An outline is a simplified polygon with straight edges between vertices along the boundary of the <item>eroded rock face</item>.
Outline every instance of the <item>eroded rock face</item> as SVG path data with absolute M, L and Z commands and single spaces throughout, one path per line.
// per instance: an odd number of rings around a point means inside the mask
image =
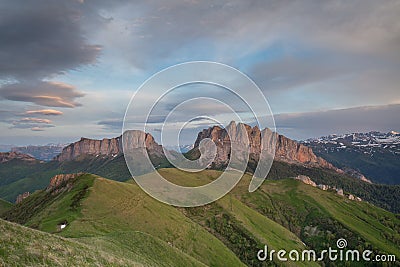
M 105 138 L 101 140 L 97 140 L 85 138 L 81 138 L 81 140 L 77 142 L 71 144 L 64 148 L 60 155 L 56 156 L 56 160 L 61 161 L 67 161 L 75 159 L 83 155 L 88 155 L 97 156 L 101 155 L 106 156 L 115 156 L 119 155 L 123 153 L 122 142 L 122 136 L 117 137 L 109 139 Z M 162 155 L 162 146 L 158 145 L 151 134 L 145 133 L 143 131 L 133 130 L 124 133 L 124 138 L 126 138 L 129 143 L 130 148 L 134 149 L 139 148 L 146 148 L 150 154 Z
M 109 139 L 105 138 L 102 140 L 97 140 L 85 138 L 81 138 L 80 141 L 71 144 L 64 148 L 60 154 L 55 158 L 59 161 L 65 161 L 74 159 L 82 155 L 117 155 L 122 153 L 121 142 L 121 138 L 119 137 L 117 138 L 113 138 Z
M 46 192 L 52 192 L 52 194 L 58 194 L 59 192 L 69 190 L 72 186 L 76 178 L 82 175 L 82 173 L 75 173 L 71 174 L 60 174 L 56 175 L 52 178 L 51 179 L 49 184 L 47 188 L 46 187 Z
M 26 161 L 36 161 L 36 159 L 26 154 L 15 152 L 1 152 L 0 155 L 0 163 L 3 163 L 12 160 L 16 159 Z
M 274 147 L 274 140 L 276 140 L 275 147 L 275 159 L 291 163 L 296 163 L 319 166 L 322 167 L 337 170 L 332 164 L 314 154 L 311 148 L 298 143 L 282 135 L 276 133 L 267 128 L 261 131 L 257 126 L 253 127 L 242 123 L 236 124 L 235 122 L 231 122 L 225 129 L 217 126 L 211 127 L 200 132 L 195 142 L 194 147 L 198 147 L 201 141 L 206 138 L 210 138 L 217 145 L 217 155 L 214 162 L 218 165 L 227 164 L 231 153 L 231 142 L 235 142 L 238 149 L 245 149 L 249 146 L 250 157 L 258 161 L 261 151 L 272 152 Z M 229 134 L 230 132 L 232 140 L 230 140 L 228 132 Z

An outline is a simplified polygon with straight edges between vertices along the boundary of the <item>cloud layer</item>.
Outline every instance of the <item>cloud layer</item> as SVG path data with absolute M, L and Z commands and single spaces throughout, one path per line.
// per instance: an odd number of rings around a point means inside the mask
M 31 102 L 39 105 L 53 107 L 62 107 L 71 108 L 81 105 L 74 100 L 85 95 L 84 94 L 76 90 L 76 88 L 70 85 L 58 82 L 39 81 L 31 82 L 16 83 L 12 84 L 3 86 L 0 90 L 0 97 L 10 100 L 15 101 Z
M 52 76 L 55 74 L 77 68 L 82 65 L 93 63 L 97 57 L 100 47 L 95 45 L 88 44 L 81 29 L 80 20 L 82 15 L 79 10 L 79 5 L 71 1 L 45 1 L 41 0 L 36 2 L 16 1 L 2 1 L 0 5 L 1 14 L 0 27 L 1 40 L 0 47 L 0 76 L 8 76 L 20 80 L 29 80 Z
M 295 113 L 287 114 L 281 114 L 275 115 L 275 120 L 278 131 L 294 138 L 299 139 L 306 139 L 312 137 L 317 137 L 332 134 L 377 131 L 389 132 L 391 130 L 399 131 L 400 127 L 400 120 L 397 118 L 400 113 L 400 104 L 392 104 L 394 105 L 370 106 L 358 107 L 346 109 L 331 110 L 316 112 Z
M 84 96 L 74 86 L 63 83 L 45 80 L 70 71 L 79 69 L 83 66 L 94 63 L 100 51 L 100 46 L 87 43 L 81 24 L 82 13 L 80 9 L 81 4 L 73 1 L 53 1 L 41 0 L 36 2 L 16 1 L 1 1 L 0 6 L 0 77 L 4 82 L 0 89 L 0 98 L 13 101 L 30 102 L 41 106 L 73 108 L 81 105 L 75 99 Z M 47 115 L 51 114 L 62 115 L 62 112 L 45 111 L 30 113 L 37 115 Z M 18 122 L 12 128 L 28 128 L 26 124 Z M 31 129 L 38 130 L 37 126 Z
M 24 113 L 26 115 L 34 115 L 38 114 L 42 115 L 55 116 L 61 115 L 64 113 L 62 112 L 57 110 L 51 109 L 43 109 L 41 110 L 29 110 Z
M 27 1 L 0 1 L 0 129 L 4 136 L 14 137 L 16 133 L 22 134 L 23 130 L 41 131 L 46 128 L 52 128 L 50 132 L 56 136 L 72 136 L 97 133 L 102 134 L 119 132 L 124 111 L 135 88 L 157 71 L 177 63 L 194 60 L 211 60 L 231 65 L 246 73 L 261 87 L 277 117 L 278 126 L 290 137 L 302 138 L 341 131 L 355 131 L 392 128 L 400 131 L 391 112 L 398 112 L 390 104 L 399 104 L 400 64 L 400 6 L 398 1 L 357 0 L 353 1 L 265 1 L 261 0 L 247 1 L 151 1 L 109 1 L 49 0 Z M 166 98 L 150 119 L 155 125 L 161 123 L 168 112 L 188 97 L 215 96 L 230 103 L 239 110 L 243 110 L 232 97 L 213 89 L 194 88 Z M 224 110 L 210 104 L 206 105 L 192 105 L 189 112 L 175 115 L 177 120 L 211 111 L 213 116 L 223 119 Z M 47 120 L 51 114 L 52 122 L 23 121 L 24 117 Z M 133 120 L 142 121 L 146 114 L 136 114 Z M 370 106 L 380 107 L 371 110 Z

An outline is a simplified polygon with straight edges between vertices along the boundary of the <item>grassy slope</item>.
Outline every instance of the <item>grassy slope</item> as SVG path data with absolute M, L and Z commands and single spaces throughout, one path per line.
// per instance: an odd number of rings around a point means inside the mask
M 0 214 L 1 214 L 7 211 L 8 210 L 12 207 L 12 204 L 8 202 L 1 199 L 0 200 Z
M 15 222 L 22 224 L 48 232 L 56 232 L 59 224 L 64 221 L 70 222 L 76 219 L 80 214 L 80 202 L 87 194 L 88 188 L 93 185 L 93 183 L 96 177 L 90 174 L 84 174 L 75 181 L 71 190 L 57 194 L 52 194 L 42 190 L 36 192 L 19 204 L 16 204 L 14 208 L 3 214 L 3 218 L 10 219 Z
M 328 170 L 317 168 L 309 168 L 294 164 L 289 164 L 282 162 L 274 162 L 268 175 L 268 179 L 276 180 L 290 177 L 294 177 L 300 174 L 308 176 L 315 182 L 318 184 L 325 184 L 342 188 L 346 191 L 356 195 L 367 201 L 372 203 L 377 206 L 395 213 L 400 213 L 400 185 L 370 184 L 357 179 Z
M 56 232 L 65 237 L 73 238 L 89 244 L 93 243 L 101 247 L 109 248 L 117 245 L 126 248 L 123 253 L 128 255 L 136 252 L 128 249 L 136 247 L 149 255 L 157 253 L 161 255 L 152 255 L 161 261 L 171 263 L 175 259 L 183 258 L 190 259 L 191 265 L 202 262 L 209 265 L 220 265 L 228 264 L 232 266 L 240 266 L 241 262 L 223 243 L 173 207 L 160 203 L 147 195 L 135 184 L 117 182 L 97 177 L 87 174 L 78 178 L 71 191 L 54 196 L 43 191 L 37 192 L 6 214 L 6 218 L 49 232 Z M 60 233 L 57 225 L 65 220 L 69 222 L 67 228 Z M 162 249 L 152 252 L 151 243 L 157 243 L 168 250 Z M 170 249 L 174 251 L 176 255 L 170 258 Z M 78 200 L 79 206 L 74 205 Z M 142 238 L 137 240 L 138 235 Z
M 247 187 L 250 177 L 247 177 L 247 182 L 242 183 L 236 188 L 234 192 L 243 202 L 295 232 L 309 245 L 316 239 L 320 238 L 317 242 L 330 239 L 330 245 L 334 246 L 334 242 L 340 237 L 347 238 L 355 244 L 349 244 L 355 247 L 371 246 L 377 251 L 394 254 L 400 258 L 400 221 L 397 216 L 391 213 L 365 202 L 352 201 L 347 199 L 332 192 L 323 191 L 295 180 L 290 179 L 265 182 L 257 192 L 253 194 L 249 193 L 242 194 Z M 307 236 L 308 232 L 304 229 L 308 226 L 313 227 L 317 226 L 317 232 L 320 231 L 319 236 Z M 337 234 L 333 231 L 334 236 L 325 234 L 333 229 Z
M 292 233 L 280 225 L 245 205 L 236 198 L 232 198 L 230 193 L 228 195 L 216 201 L 216 204 L 226 212 L 234 216 L 245 228 L 251 232 L 262 241 L 269 241 L 268 243 L 272 248 L 279 249 L 286 247 L 286 248 L 295 249 L 304 248 L 300 239 L 298 238 Z M 186 186 L 198 186 L 206 183 L 204 181 L 210 182 L 219 176 L 221 172 L 213 170 L 207 170 L 200 173 L 194 173 L 189 175 L 177 169 L 161 169 L 160 172 L 164 178 L 176 184 L 180 184 Z
M 125 232 L 130 231 L 137 231 L 148 234 L 165 242 L 204 263 L 208 265 L 215 265 L 220 266 L 226 264 L 233 266 L 241 264 L 237 257 L 216 238 L 171 206 L 166 205 L 159 202 L 150 197 L 145 193 L 135 184 L 122 183 L 100 178 L 97 178 L 90 190 L 89 197 L 84 200 L 82 204 L 82 217 L 72 222 L 70 226 L 62 233 L 63 236 L 74 237 L 94 237 L 112 234 L 121 231 Z
M 301 250 L 305 248 L 301 240 L 295 235 L 282 226 L 245 205 L 237 199 L 229 194 L 214 203 L 203 207 L 179 209 L 189 218 L 198 223 L 215 235 L 237 254 L 246 253 L 254 255 L 243 255 L 240 259 L 249 265 L 257 265 L 259 262 L 255 259 L 255 252 L 266 244 L 272 249 L 285 249 L 290 250 L 294 249 Z M 198 186 L 206 184 L 219 176 L 222 172 L 214 170 L 208 170 L 197 173 L 188 174 L 177 169 L 168 168 L 159 170 L 163 177 L 172 182 L 184 186 Z M 239 241 L 237 240 L 230 241 L 231 233 L 226 228 L 218 231 L 221 226 L 221 222 L 216 222 L 220 225 L 214 229 L 208 225 L 213 219 L 225 216 L 229 217 L 229 222 L 225 222 L 228 228 L 234 228 L 233 234 L 237 234 L 242 231 Z M 236 247 L 238 245 L 245 246 L 242 251 Z M 304 266 L 313 266 L 313 263 L 308 263 Z M 297 263 L 298 266 L 303 266 L 303 263 Z M 252 246 L 251 241 L 255 244 Z
M 0 265 L 3 266 L 30 266 L 37 266 L 39 265 L 50 266 L 124 266 L 128 265 L 137 266 L 136 262 L 115 257 L 104 251 L 93 249 L 86 245 L 70 240 L 49 234 L 41 232 L 12 223 L 0 219 Z
M 68 220 L 69 226 L 58 234 L 89 244 L 94 244 L 101 248 L 113 250 L 113 254 L 123 253 L 138 260 L 152 252 L 146 244 L 158 243 L 162 256 L 166 246 L 193 264 L 201 262 L 208 265 L 240 265 L 238 258 L 243 262 L 250 265 L 255 263 L 253 253 L 265 244 L 274 249 L 304 249 L 303 241 L 310 247 L 316 250 L 330 246 L 335 247 L 336 240 L 343 237 L 348 240 L 350 248 L 365 249 L 372 249 L 377 253 L 391 253 L 400 258 L 400 220 L 393 214 L 364 202 L 351 201 L 332 192 L 323 191 L 292 179 L 266 181 L 255 193 L 248 193 L 247 189 L 251 177 L 246 175 L 230 194 L 212 204 L 203 207 L 186 209 L 177 209 L 159 202 L 145 194 L 134 182 L 124 183 L 109 180 L 91 175 L 85 175 L 80 178 L 72 191 L 51 198 L 43 196 L 44 192 L 38 192 L 13 208 L 8 214 L 15 219 L 30 218 L 21 222 L 49 232 L 57 231 L 57 224 L 64 220 Z M 200 174 L 189 175 L 175 169 L 160 169 L 161 174 L 172 182 L 187 186 L 194 186 L 207 183 L 220 175 L 219 171 L 205 171 Z M 161 256 L 160 260 L 168 262 L 167 257 Z M 137 250 L 144 251 L 143 255 L 137 255 Z M 80 205 L 72 208 L 77 199 Z M 40 210 L 35 210 L 34 206 L 40 206 Z M 28 209 L 33 214 L 26 214 Z M 169 262 L 175 262 L 172 257 Z M 150 262 L 155 259 L 146 259 Z
M 301 248 L 300 237 L 308 246 L 319 251 L 330 246 L 335 247 L 337 238 L 346 238 L 349 243 L 349 248 L 362 250 L 370 249 L 376 253 L 390 253 L 400 257 L 400 217 L 365 202 L 351 201 L 332 192 L 326 192 L 292 179 L 272 180 L 267 181 L 254 193 L 248 193 L 247 189 L 251 178 L 248 174 L 244 177 L 230 194 L 214 203 L 201 208 L 193 209 L 182 209 L 187 216 L 207 229 L 219 238 L 238 255 L 246 263 L 252 265 L 230 241 L 229 234 L 236 235 L 228 230 L 233 227 L 235 232 L 241 232 L 244 227 L 246 231 L 242 235 L 246 236 L 256 243 L 266 243 L 272 248 Z M 188 175 L 176 169 L 161 169 L 160 173 L 171 182 L 185 186 L 196 186 L 204 184 L 213 180 L 221 173 L 217 171 L 204 171 L 200 174 Z M 249 251 L 254 251 L 254 244 L 245 239 L 240 239 L 240 242 L 245 243 Z M 225 216 L 223 220 L 214 219 Z M 294 233 L 298 236 L 293 239 Z
M 153 237 L 140 233 L 118 233 L 113 236 L 106 236 L 94 239 L 88 239 L 83 242 L 80 240 L 69 239 L 24 227 L 7 221 L 0 220 L 0 263 L 1 266 L 39 266 L 153 266 L 198 266 L 202 266 L 201 263 L 158 240 Z M 115 243 L 116 239 L 121 243 Z
M 0 198 L 14 202 L 18 194 L 28 191 L 32 193 L 36 190 L 44 188 L 48 183 L 51 177 L 59 173 L 65 173 L 84 172 L 93 173 L 106 178 L 119 181 L 125 181 L 129 179 L 130 175 L 125 163 L 124 157 L 120 155 L 115 158 L 99 157 L 95 158 L 91 157 L 82 157 L 76 160 L 62 163 L 56 162 L 38 163 L 29 163 L 17 161 L 11 161 L 6 163 L 0 164 Z M 316 182 L 339 187 L 360 197 L 380 207 L 396 213 L 400 213 L 400 185 L 394 186 L 375 184 L 368 184 L 359 180 L 327 170 L 316 168 L 305 168 L 307 167 L 275 161 L 268 176 L 271 179 L 282 179 L 290 177 L 294 177 L 300 174 L 306 175 L 310 177 Z M 249 169 L 254 167 L 251 163 Z

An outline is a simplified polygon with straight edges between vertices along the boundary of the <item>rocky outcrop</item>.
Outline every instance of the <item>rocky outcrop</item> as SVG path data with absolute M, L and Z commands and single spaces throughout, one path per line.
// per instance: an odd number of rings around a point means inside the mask
M 15 203 L 18 204 L 20 203 L 25 199 L 30 196 L 30 192 L 23 192 L 25 193 L 21 194 L 18 195 Z
M 64 148 L 60 154 L 56 158 L 56 160 L 61 161 L 67 161 L 75 159 L 81 156 L 87 155 L 96 156 L 107 156 L 114 157 L 123 153 L 122 144 L 122 136 L 117 137 L 109 139 L 105 138 L 101 140 L 97 140 L 85 138 L 81 138 L 81 140 L 77 142 L 71 144 Z M 159 155 L 163 154 L 162 147 L 156 143 L 152 135 L 141 131 L 136 130 L 132 130 L 124 133 L 124 137 L 129 144 L 130 148 L 146 148 L 150 154 Z
M 80 140 L 65 147 L 62 151 L 56 158 L 59 161 L 66 161 L 75 159 L 83 155 L 108 155 L 113 156 L 122 153 L 121 144 L 121 138 L 119 137 L 117 138 L 113 138 L 109 139 L 105 138 L 102 140 L 97 140 L 85 138 L 81 138 Z
M 205 129 L 199 133 L 195 142 L 194 147 L 198 147 L 201 141 L 206 138 L 210 138 L 217 146 L 217 154 L 214 162 L 218 165 L 223 165 L 228 163 L 229 158 L 231 151 L 231 142 L 235 143 L 236 148 L 246 150 L 244 149 L 249 149 L 250 157 L 258 161 L 261 151 L 262 150 L 269 151 L 273 151 L 274 142 L 275 140 L 275 159 L 291 163 L 297 163 L 317 166 L 325 168 L 334 169 L 340 171 L 327 161 L 317 156 L 313 153 L 312 149 L 288 138 L 282 135 L 276 133 L 267 128 L 261 131 L 257 126 L 253 127 L 242 123 L 236 124 L 235 122 L 231 122 L 226 128 L 226 129 L 216 126 Z M 248 139 L 248 148 L 247 148 L 246 135 Z
M 308 185 L 310 185 L 314 187 L 316 187 L 317 186 L 315 182 L 313 181 L 312 180 L 310 177 L 303 175 L 297 175 L 299 176 L 295 177 L 295 179 L 300 181 Z
M 34 162 L 32 161 L 36 161 L 36 159 L 26 154 L 24 154 L 16 152 L 3 152 L 5 153 L 0 153 L 0 163 L 4 163 L 15 159 L 20 160 Z
M 76 178 L 82 175 L 82 173 L 76 173 L 72 174 L 60 174 L 56 175 L 52 178 L 51 179 L 49 184 L 47 188 L 46 187 L 46 192 L 50 192 L 53 194 L 57 194 L 62 191 L 66 191 L 73 187 L 73 182 L 74 182 Z
M 337 194 L 341 196 L 344 196 L 344 192 L 343 189 L 337 189 Z

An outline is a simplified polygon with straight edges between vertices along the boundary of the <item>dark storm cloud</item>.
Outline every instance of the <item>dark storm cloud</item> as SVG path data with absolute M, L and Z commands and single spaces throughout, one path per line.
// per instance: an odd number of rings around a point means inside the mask
M 77 68 L 83 65 L 93 63 L 97 57 L 100 47 L 95 45 L 88 44 L 83 34 L 79 23 L 82 15 L 79 9 L 79 3 L 72 1 L 41 1 L 1 1 L 0 7 L 0 76 L 8 76 L 20 80 L 35 79 L 52 76 L 51 75 Z
M 78 1 L 52 1 L 40 0 L 38 1 L 1 1 L 0 6 L 0 79 L 10 81 L 0 88 L 0 98 L 15 101 L 30 102 L 41 106 L 73 108 L 80 105 L 74 100 L 84 95 L 73 86 L 59 82 L 47 81 L 47 79 L 71 70 L 76 70 L 85 65 L 94 63 L 100 51 L 100 46 L 89 44 L 86 39 L 80 23 L 82 18 L 81 5 Z

